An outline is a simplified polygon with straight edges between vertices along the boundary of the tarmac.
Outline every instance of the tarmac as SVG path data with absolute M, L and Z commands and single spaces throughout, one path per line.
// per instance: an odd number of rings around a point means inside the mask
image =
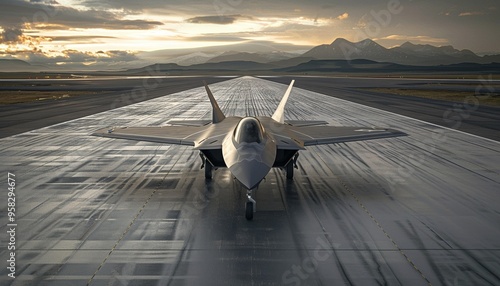
M 198 153 L 188 147 L 94 137 L 89 135 L 97 129 L 114 126 L 157 126 L 167 124 L 170 119 L 207 119 L 211 117 L 209 101 L 202 86 L 97 113 L 0 139 L 0 157 L 6 190 L 8 173 L 15 174 L 15 247 L 15 279 L 8 277 L 7 261 L 0 269 L 0 284 L 5 285 L 500 285 L 500 214 L 498 206 L 500 199 L 500 143 L 494 140 L 339 98 L 300 88 L 298 80 L 286 108 L 286 118 L 292 120 L 324 120 L 339 126 L 384 126 L 405 132 L 410 136 L 359 142 L 309 147 L 300 154 L 294 180 L 287 180 L 283 170 L 273 169 L 256 191 L 257 211 L 252 222 L 244 218 L 245 191 L 226 169 L 216 170 L 212 181 L 205 181 Z M 272 115 L 288 85 L 251 77 L 242 77 L 211 84 L 212 91 L 226 115 Z M 7 202 L 1 208 L 1 258 L 9 259 Z
M 500 96 L 500 82 L 485 75 L 474 79 L 439 79 L 417 78 L 404 78 L 330 77 L 304 76 L 299 77 L 279 76 L 261 77 L 265 79 L 286 84 L 292 79 L 296 79 L 295 86 L 301 88 L 342 99 L 407 116 L 457 130 L 500 141 L 500 107 L 480 104 L 477 97 Z M 411 96 L 400 95 L 371 91 L 378 88 L 385 88 L 398 89 L 469 92 L 470 95 L 461 101 L 448 101 Z
M 226 80 L 235 77 L 199 76 L 175 77 L 153 76 L 149 77 L 111 77 L 64 79 L 0 79 L 0 90 L 11 91 L 15 94 L 18 90 L 27 91 L 72 91 L 89 92 L 89 94 L 54 100 L 46 100 L 7 105 L 0 105 L 0 138 L 6 137 L 74 119 L 155 98 L 197 87 L 203 86 L 203 80 L 209 84 Z

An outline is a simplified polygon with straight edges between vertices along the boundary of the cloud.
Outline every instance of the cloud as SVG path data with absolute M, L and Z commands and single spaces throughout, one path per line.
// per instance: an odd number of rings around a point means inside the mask
M 31 36 L 25 35 L 21 29 L 13 28 L 4 28 L 2 33 L 0 35 L 0 44 L 3 44 L 7 46 L 7 50 L 14 51 L 18 49 L 23 50 L 29 49 L 31 51 L 40 51 L 39 44 L 44 40 L 48 40 L 47 38 L 38 36 Z
M 22 35 L 23 33 L 21 29 L 11 28 L 5 28 L 3 32 L 0 35 L 0 43 L 10 43 L 17 42 L 21 41 Z
M 53 0 L 30 0 L 30 2 L 35 3 L 53 4 L 60 4 L 57 1 Z
M 99 36 L 87 35 L 83 36 L 75 35 L 73 36 L 61 36 L 47 37 L 52 41 L 71 42 L 92 42 L 96 40 L 103 39 L 113 39 L 117 37 L 107 36 Z
M 107 29 L 124 30 L 145 30 L 154 28 L 163 25 L 163 23 L 158 21 L 139 20 L 141 19 L 133 20 L 121 19 L 122 15 L 106 11 L 92 9 L 83 11 L 67 7 L 59 7 L 54 15 L 50 20 L 51 24 L 67 26 L 73 28 L 82 28 L 86 29 L 93 28 Z
M 41 52 L 37 52 L 26 50 L 22 50 L 8 53 L 4 53 L 29 62 L 33 64 L 48 66 L 60 66 L 76 68 L 89 67 L 95 66 L 100 67 L 109 65 L 111 66 L 138 61 L 139 59 L 134 52 L 113 50 L 107 51 L 91 52 L 87 52 L 68 49 L 69 50 L 64 50 L 55 55 L 51 55 Z
M 213 15 L 222 16 L 236 14 L 251 15 L 257 17 L 298 17 L 302 16 L 314 19 L 318 13 L 327 18 L 331 18 L 337 11 L 341 11 L 350 8 L 364 8 L 368 6 L 366 0 L 334 1 L 334 3 L 330 0 L 312 0 L 308 1 L 300 0 L 213 0 L 209 1 L 197 0 L 144 0 L 140 1 L 134 0 L 84 0 L 78 1 L 87 7 L 122 9 L 125 11 L 160 13 L 172 15 L 182 15 L 188 18 L 198 15 Z
M 385 37 L 374 39 L 375 40 L 389 40 L 406 41 L 421 42 L 426 43 L 441 44 L 445 44 L 449 43 L 448 39 L 442 38 L 438 38 L 427 36 L 420 35 L 416 36 L 400 35 L 390 35 Z
M 138 58 L 135 52 L 126 51 L 118 50 L 109 50 L 111 51 L 101 52 L 97 52 L 101 55 L 105 55 L 107 57 L 103 60 L 105 61 L 124 62 L 134 61 L 139 59 Z
M 81 2 L 83 6 L 89 7 L 112 8 L 119 9 L 123 9 L 129 11 L 141 11 L 149 9 L 166 8 L 168 5 L 165 0 L 144 0 L 140 1 L 134 0 L 85 0 Z M 178 2 L 174 4 L 182 5 L 191 4 L 184 0 L 171 0 L 167 2 Z
M 113 29 L 121 30 L 126 29 L 134 29 L 143 30 L 153 28 L 164 24 L 158 21 L 151 21 L 138 19 L 134 20 L 123 19 L 126 14 L 122 12 L 112 12 L 103 10 L 89 9 L 85 10 L 59 5 L 52 5 L 55 1 L 42 1 L 28 2 L 20 0 L 2 0 L 0 3 L 0 26 L 12 28 L 23 28 L 27 25 L 42 25 L 47 24 L 49 28 L 52 26 L 58 29 L 62 26 L 68 28 L 90 28 Z
M 350 15 L 346 12 L 342 14 L 337 17 L 338 20 L 344 20 L 348 18 L 349 16 Z
M 366 25 L 377 21 L 370 13 L 387 9 L 387 1 L 352 0 L 348 1 L 312 0 L 308 1 L 298 0 L 214 0 L 208 1 L 194 0 L 0 0 L 0 34 L 0 40 L 6 43 L 2 47 L 16 48 L 13 43 L 24 43 L 30 39 L 34 43 L 43 36 L 53 39 L 53 43 L 42 40 L 39 45 L 18 45 L 19 50 L 34 48 L 61 51 L 70 47 L 95 51 L 102 49 L 143 49 L 147 50 L 167 48 L 205 46 L 210 42 L 220 42 L 226 44 L 248 40 L 265 40 L 307 45 L 331 42 L 336 37 L 357 38 L 358 32 L 374 31 L 373 26 Z M 396 41 L 414 41 L 422 43 L 452 44 L 462 48 L 481 50 L 491 50 L 499 46 L 499 37 L 483 37 L 487 35 L 494 35 L 499 23 L 499 10 L 493 0 L 463 1 L 414 1 L 409 5 L 405 5 L 402 13 L 391 16 L 391 23 L 372 35 L 380 37 L 391 35 L 382 40 L 390 44 L 401 44 Z M 484 12 L 484 16 L 474 17 L 479 13 L 474 11 Z M 109 41 L 104 36 L 112 36 Z M 136 30 L 130 32 L 123 29 Z
M 36 53 L 34 55 L 44 54 L 41 47 L 41 42 L 45 43 L 55 39 L 51 37 L 44 37 L 35 35 L 41 30 L 50 30 L 89 29 L 130 30 L 148 30 L 164 24 L 158 21 L 151 21 L 139 19 L 124 19 L 126 14 L 119 12 L 112 12 L 92 9 L 84 10 L 63 6 L 54 1 L 46 0 L 31 0 L 30 2 L 19 0 L 2 0 L 0 3 L 0 26 L 3 31 L 0 35 L 0 43 L 4 44 L 8 47 L 3 50 L 12 53 L 16 51 L 24 52 L 29 51 Z M 68 41 L 79 42 L 75 38 L 56 37 L 55 41 Z M 91 41 L 104 38 L 88 35 L 79 39 Z
M 209 34 L 205 35 L 204 33 L 204 35 L 189 37 L 183 38 L 183 40 L 190 41 L 211 42 L 235 42 L 244 41 L 248 40 L 248 39 L 241 37 L 237 35 L 231 35 L 225 34 L 219 35 L 215 34 Z
M 473 11 L 471 12 L 463 12 L 459 14 L 460 17 L 467 16 L 471 16 L 484 15 L 484 13 L 480 12 Z
M 251 19 L 251 17 L 240 15 L 222 15 L 220 16 L 200 16 L 187 19 L 186 22 L 190 23 L 201 24 L 218 24 L 222 25 L 231 24 L 238 20 L 242 18 L 249 19 Z

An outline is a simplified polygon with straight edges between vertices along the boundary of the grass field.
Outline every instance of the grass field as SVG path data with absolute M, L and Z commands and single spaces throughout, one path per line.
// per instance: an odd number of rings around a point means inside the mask
M 433 99 L 450 101 L 457 102 L 462 102 L 472 100 L 478 100 L 480 105 L 500 106 L 500 94 L 494 93 L 486 94 L 474 94 L 474 92 L 462 91 L 445 90 L 411 89 L 389 88 L 371 88 L 368 90 L 382 93 L 386 93 L 407 96 L 412 96 Z
M 62 99 L 81 95 L 96 94 L 101 93 L 94 91 L 0 91 L 0 104 L 12 104 L 28 102 L 47 100 L 58 100 Z

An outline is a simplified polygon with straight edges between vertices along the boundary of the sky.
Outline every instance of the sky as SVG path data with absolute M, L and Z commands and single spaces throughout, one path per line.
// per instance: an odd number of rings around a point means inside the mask
M 497 31 L 500 26 L 500 1 L 496 0 L 341 0 L 207 0 L 26 0 L 0 0 L 0 58 L 24 60 L 33 63 L 51 64 L 63 66 L 78 63 L 89 66 L 101 64 L 119 67 L 125 64 L 140 63 L 142 52 L 170 49 L 183 50 L 211 46 L 221 46 L 253 42 L 266 43 L 271 47 L 282 42 L 280 49 L 299 50 L 306 46 L 313 46 L 330 43 L 337 38 L 344 38 L 354 42 L 369 38 L 388 48 L 410 41 L 415 44 L 431 44 L 437 46 L 451 45 L 459 49 L 469 49 L 477 53 L 500 53 L 500 38 Z

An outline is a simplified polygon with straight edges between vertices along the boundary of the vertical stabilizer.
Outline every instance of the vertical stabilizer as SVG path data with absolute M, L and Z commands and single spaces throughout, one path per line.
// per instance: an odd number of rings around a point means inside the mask
M 281 101 L 272 117 L 272 119 L 280 123 L 284 123 L 284 109 L 287 101 L 290 94 L 295 81 L 296 80 L 292 80 Z
M 212 121 L 213 123 L 217 123 L 223 121 L 225 118 L 225 116 L 221 110 L 206 82 L 204 81 L 205 88 L 211 103 L 213 110 L 212 114 L 213 116 Z

